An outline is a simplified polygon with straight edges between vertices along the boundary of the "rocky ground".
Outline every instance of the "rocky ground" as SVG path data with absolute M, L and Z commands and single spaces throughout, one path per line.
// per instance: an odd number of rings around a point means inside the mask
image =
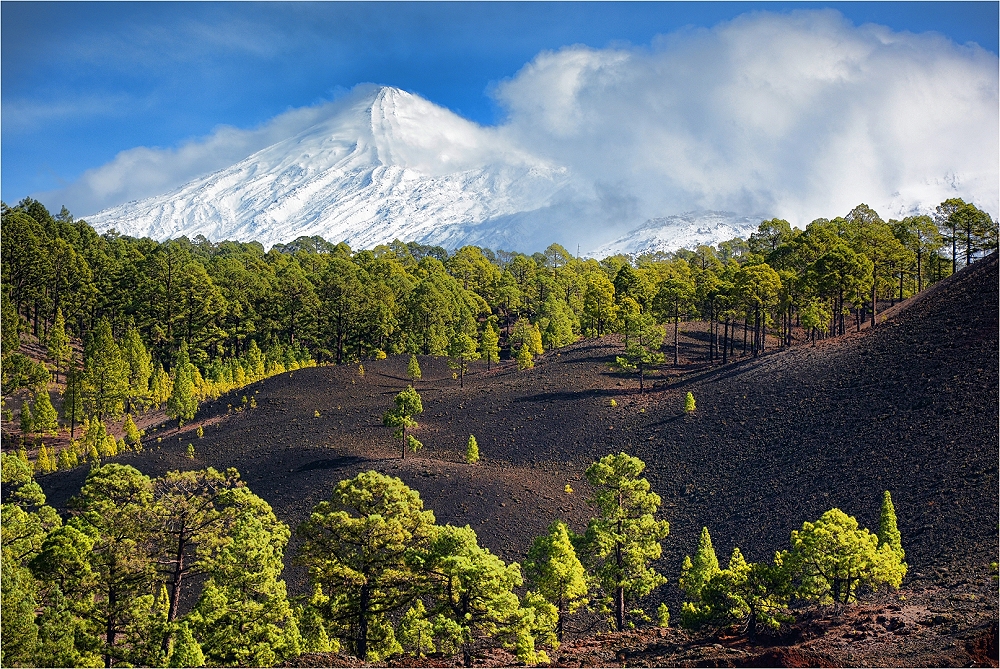
M 675 581 L 685 554 L 693 552 L 701 526 L 708 526 L 721 560 L 737 545 L 751 561 L 765 559 L 787 546 L 790 532 L 835 506 L 875 529 L 883 490 L 892 491 L 910 571 L 900 592 L 847 609 L 820 608 L 801 612 L 797 624 L 766 646 L 749 647 L 736 636 L 694 637 L 675 629 L 581 636 L 551 654 L 555 663 L 567 666 L 626 665 L 729 666 L 996 666 L 997 586 L 987 566 L 998 557 L 998 273 L 995 255 L 892 310 L 876 328 L 721 365 L 704 363 L 705 332 L 695 324 L 681 324 L 682 365 L 659 372 L 642 395 L 636 379 L 611 369 L 623 345 L 616 337 L 585 341 L 540 357 L 534 369 L 519 372 L 507 362 L 489 371 L 477 362 L 461 389 L 443 360 L 420 356 L 424 379 L 415 383 L 425 406 L 416 433 L 426 449 L 401 460 L 399 444 L 380 423 L 395 394 L 407 385 L 405 356 L 358 365 L 305 369 L 268 379 L 201 408 L 197 419 L 179 431 L 156 413 L 147 417 L 146 451 L 117 458 L 155 476 L 175 468 L 234 467 L 293 529 L 338 481 L 370 468 L 398 476 L 418 491 L 441 523 L 471 524 L 484 544 L 506 560 L 522 560 L 532 540 L 558 517 L 582 531 L 590 514 L 585 467 L 607 453 L 623 451 L 642 458 L 671 528 L 658 569 L 672 580 L 659 595 L 677 613 L 682 599 Z M 86 468 L 42 477 L 49 502 L 61 507 L 80 487 Z M 476 435 L 483 461 L 475 466 L 463 463 L 468 434 Z M 290 563 L 285 575 L 293 593 L 305 592 L 303 573 Z M 695 414 L 684 415 L 682 397 L 690 390 L 698 400 Z M 303 657 L 300 662 L 335 663 L 346 659 Z M 240 410 L 243 396 L 254 397 L 257 407 Z M 506 664 L 513 659 L 500 653 L 485 663 Z M 188 442 L 196 446 L 195 460 L 183 456 Z

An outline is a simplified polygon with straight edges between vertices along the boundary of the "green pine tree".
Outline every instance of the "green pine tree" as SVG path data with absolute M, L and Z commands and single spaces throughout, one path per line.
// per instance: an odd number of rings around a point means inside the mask
M 680 578 L 678 582 L 681 589 L 685 592 L 689 599 L 696 601 L 700 596 L 701 589 L 715 573 L 721 569 L 707 527 L 703 527 L 698 543 L 698 547 L 693 559 L 687 555 L 685 559 Z
M 557 608 L 557 617 L 555 633 L 560 644 L 563 640 L 565 616 L 574 612 L 587 603 L 588 585 L 585 571 L 574 549 L 567 525 L 561 521 L 555 521 L 549 527 L 548 534 L 535 539 L 524 566 L 529 586 Z
M 420 396 L 412 386 L 408 386 L 405 390 L 400 392 L 395 399 L 395 408 L 388 411 L 383 415 L 383 425 L 394 428 L 394 436 L 402 440 L 402 456 L 405 460 L 405 454 L 408 443 L 406 429 L 418 427 L 418 423 L 414 420 L 414 416 L 422 413 L 423 409 Z
M 590 503 L 596 507 L 599 515 L 590 521 L 585 537 L 589 560 L 594 564 L 594 573 L 605 594 L 602 604 L 610 614 L 615 630 L 624 631 L 629 616 L 642 609 L 632 607 L 632 603 L 666 582 L 665 578 L 649 565 L 662 554 L 661 542 L 669 533 L 669 523 L 654 519 L 662 499 L 651 491 L 649 481 L 641 476 L 646 464 L 640 459 L 621 453 L 606 456 L 586 469 L 586 476 L 596 492 Z
M 131 414 L 127 414 L 123 425 L 124 439 L 127 445 L 137 451 L 141 451 L 142 447 L 141 440 L 142 434 L 135 424 Z
M 189 362 L 186 344 L 182 343 L 175 360 L 173 386 L 170 396 L 167 402 L 166 414 L 171 418 L 178 420 L 180 425 L 194 418 L 198 407 L 198 402 L 195 392 L 195 367 Z
M 411 604 L 422 583 L 412 569 L 412 557 L 427 548 L 435 527 L 434 514 L 424 509 L 418 493 L 410 489 L 399 479 L 370 471 L 339 483 L 335 488 L 331 500 L 318 503 L 307 520 L 297 528 L 296 533 L 302 541 L 298 556 L 308 570 L 313 583 L 329 594 L 329 604 L 323 607 L 329 623 L 338 627 L 342 637 L 350 640 L 350 652 L 364 661 L 381 652 L 380 645 L 389 643 L 384 635 L 380 641 L 374 634 L 378 616 L 388 615 Z M 343 577 L 351 574 L 365 574 L 363 579 Z
M 124 410 L 124 404 L 129 392 L 128 378 L 129 368 L 113 336 L 111 326 L 107 319 L 102 318 L 98 323 L 86 352 L 83 389 L 85 405 L 102 420 L 106 414 L 114 418 L 121 416 Z
M 48 390 L 43 388 L 36 394 L 33 406 L 32 416 L 33 418 L 32 424 L 35 432 L 52 435 L 58 434 L 58 415 L 51 402 Z
M 693 413 L 696 409 L 696 404 L 695 399 L 692 392 L 687 392 L 685 398 L 685 413 Z
M 152 406 L 157 408 L 167 401 L 171 395 L 172 391 L 172 383 L 170 378 L 163 368 L 162 364 L 156 364 L 153 369 L 150 381 L 150 401 Z
M 879 537 L 858 526 L 857 520 L 837 508 L 825 512 L 816 522 L 804 522 L 801 530 L 792 531 L 791 550 L 782 553 L 782 560 L 800 584 L 797 593 L 799 597 L 827 602 L 850 603 L 855 599 L 857 587 L 863 584 L 875 590 L 882 583 L 898 588 L 907 570 L 906 565 L 888 543 L 880 544 Z
M 417 358 L 415 354 L 411 354 L 411 356 L 407 368 L 407 375 L 411 380 L 414 383 L 422 377 L 422 372 Z
M 449 357 L 448 363 L 451 368 L 458 370 L 460 382 L 460 387 L 464 388 L 464 377 L 468 370 L 468 365 L 470 361 L 479 359 L 480 355 L 477 349 L 476 341 L 470 336 L 463 332 L 459 332 L 451 340 L 448 351 Z
M 75 438 L 75 428 L 84 415 L 82 386 L 83 376 L 82 372 L 78 369 L 75 356 L 69 363 L 66 375 L 66 386 L 63 398 L 63 415 L 65 420 L 69 422 L 71 439 Z
M 205 658 L 199 643 L 194 637 L 186 621 L 180 625 L 172 651 L 169 656 L 167 666 L 172 668 L 177 667 L 205 667 Z
M 124 335 L 121 347 L 122 355 L 128 367 L 128 394 L 126 411 L 130 411 L 147 406 L 150 400 L 150 381 L 153 371 L 152 359 L 144 344 L 138 331 L 135 327 L 129 327 Z
M 898 529 L 896 515 L 890 492 L 884 490 L 883 501 L 880 516 L 878 535 L 879 543 L 880 547 L 887 544 L 899 557 L 901 562 L 905 557 L 905 552 L 901 544 L 901 535 Z
M 227 542 L 213 556 L 207 568 L 208 580 L 197 603 L 188 618 L 192 631 L 200 641 L 206 662 L 214 666 L 273 666 L 301 654 L 302 638 L 287 596 L 286 584 L 281 578 L 284 551 L 290 536 L 289 528 L 278 520 L 267 503 L 243 486 L 225 490 L 218 498 L 219 521 L 230 524 L 224 536 Z
M 31 435 L 34 431 L 34 419 L 29 404 L 26 400 L 20 409 L 20 419 L 19 424 L 21 433 L 24 437 Z
M 70 341 L 65 329 L 65 321 L 61 309 L 57 307 L 55 318 L 52 326 L 49 331 L 47 343 L 47 351 L 49 356 L 55 364 L 55 381 L 58 383 L 60 371 L 69 360 L 72 352 Z
M 423 657 L 428 653 L 435 653 L 434 638 L 434 625 L 427 617 L 426 609 L 422 601 L 418 600 L 415 604 L 408 609 L 401 619 L 396 634 L 396 638 L 405 652 L 415 657 Z
M 482 334 L 480 347 L 483 359 L 487 361 L 487 369 L 489 372 L 492 363 L 498 363 L 500 359 L 499 340 L 499 334 L 492 321 L 487 321 Z
M 678 583 L 681 589 L 685 592 L 687 601 L 683 603 L 681 615 L 682 624 L 686 627 L 693 628 L 701 624 L 706 614 L 704 608 L 701 604 L 701 592 L 704 586 L 721 569 L 707 527 L 703 527 L 696 552 L 693 559 L 689 556 L 685 557 Z
M 469 464 L 476 464 L 480 459 L 478 446 L 475 436 L 470 434 L 467 444 L 466 457 L 466 462 Z
M 519 347 L 516 356 L 517 365 L 519 370 L 523 371 L 534 367 L 533 359 L 529 345 L 525 344 Z

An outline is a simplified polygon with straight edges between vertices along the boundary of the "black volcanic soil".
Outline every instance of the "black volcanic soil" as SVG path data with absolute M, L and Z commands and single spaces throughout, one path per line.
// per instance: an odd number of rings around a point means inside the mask
M 795 646 L 780 646 L 772 657 L 739 649 L 736 641 L 715 640 L 703 647 L 679 631 L 663 632 L 677 643 L 654 639 L 656 631 L 606 637 L 597 655 L 582 649 L 595 638 L 582 639 L 558 652 L 568 664 L 664 664 L 714 666 L 753 663 L 808 666 L 870 664 L 932 666 L 996 663 L 997 592 L 987 568 L 998 552 L 998 275 L 996 254 L 890 311 L 877 328 L 721 366 L 690 363 L 659 376 L 656 389 L 639 395 L 637 381 L 610 369 L 622 343 L 614 337 L 585 341 L 541 357 L 533 370 L 519 372 L 508 363 L 489 372 L 477 363 L 461 389 L 442 359 L 419 357 L 425 378 L 416 384 L 425 405 L 417 435 L 426 449 L 404 459 L 380 417 L 405 385 L 406 356 L 366 362 L 363 378 L 357 365 L 305 369 L 269 379 L 205 406 L 179 434 L 171 427 L 150 431 L 145 452 L 117 458 L 155 476 L 176 468 L 237 467 L 252 490 L 270 502 L 280 518 L 294 528 L 338 481 L 370 468 L 397 476 L 416 489 L 441 522 L 472 525 L 483 543 L 506 560 L 522 560 L 533 538 L 559 517 L 581 531 L 590 513 L 584 469 L 606 453 L 624 451 L 643 459 L 671 529 L 659 567 L 671 580 L 662 595 L 675 613 L 681 608 L 676 581 L 684 555 L 693 552 L 701 526 L 709 526 L 721 561 L 737 546 L 752 560 L 766 559 L 787 545 L 790 532 L 835 505 L 875 530 L 883 489 L 892 491 L 910 569 L 899 600 L 893 595 L 865 614 L 860 606 L 832 617 L 824 629 L 836 629 L 845 620 L 852 632 L 818 634 L 819 622 L 797 623 Z M 62 508 L 83 482 L 85 467 L 41 478 L 50 502 Z M 874 621 L 889 605 L 910 611 L 909 634 Z M 474 467 L 463 463 L 468 434 L 475 434 L 483 461 Z M 697 331 L 685 336 L 685 358 L 702 357 Z M 286 572 L 292 592 L 304 592 L 302 572 L 292 565 Z M 683 415 L 683 395 L 691 390 L 699 405 L 694 415 Z M 256 397 L 257 407 L 234 413 L 243 394 Z M 604 655 L 631 644 L 627 659 Z M 952 616 L 947 623 L 920 624 L 936 615 Z M 188 442 L 198 450 L 194 461 L 182 455 Z M 199 424 L 206 428 L 202 440 L 193 434 Z

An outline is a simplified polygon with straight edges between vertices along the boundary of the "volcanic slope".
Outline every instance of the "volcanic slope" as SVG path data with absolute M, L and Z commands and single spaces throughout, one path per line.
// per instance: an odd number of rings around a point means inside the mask
M 279 517 L 294 527 L 343 479 L 372 468 L 399 477 L 416 489 L 440 522 L 472 525 L 483 543 L 506 560 L 522 560 L 532 540 L 555 518 L 564 518 L 580 532 L 589 514 L 584 469 L 606 453 L 624 451 L 644 459 L 652 486 L 663 498 L 662 516 L 672 524 L 659 567 L 672 581 L 661 593 L 676 612 L 680 595 L 675 584 L 684 555 L 693 552 L 701 526 L 709 526 L 721 559 L 737 544 L 751 560 L 765 559 L 788 545 L 789 532 L 834 506 L 856 516 L 862 525 L 876 530 L 882 490 L 892 491 L 910 570 L 907 582 L 953 574 L 981 578 L 998 551 L 998 274 L 995 254 L 897 309 L 877 328 L 688 375 L 668 386 L 638 395 L 635 380 L 610 370 L 622 343 L 611 337 L 584 341 L 541 357 L 534 369 L 518 372 L 507 363 L 488 372 L 478 362 L 461 389 L 442 359 L 419 357 L 425 378 L 416 384 L 425 406 L 416 434 L 427 448 L 401 461 L 398 443 L 379 419 L 405 385 L 406 355 L 366 363 L 363 377 L 357 365 L 304 369 L 269 379 L 201 408 L 198 419 L 182 428 L 166 427 L 149 433 L 146 451 L 118 458 L 153 476 L 174 469 L 237 467 L 250 487 L 273 505 Z M 40 479 L 51 502 L 62 508 L 82 482 L 85 467 Z M 463 462 L 468 434 L 476 435 L 483 462 L 473 466 Z M 691 390 L 699 405 L 694 415 L 683 415 L 683 395 Z M 286 571 L 293 591 L 305 590 L 300 569 Z M 257 406 L 236 412 L 243 394 L 255 398 Z M 187 443 L 195 444 L 195 460 L 183 456 Z M 200 424 L 206 429 L 202 440 L 193 433 Z

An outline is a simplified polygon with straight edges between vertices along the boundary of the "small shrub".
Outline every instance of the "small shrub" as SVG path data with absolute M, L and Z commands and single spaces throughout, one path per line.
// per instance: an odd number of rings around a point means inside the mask
M 477 442 L 474 436 L 471 433 L 467 443 L 466 460 L 467 464 L 474 464 L 478 462 L 480 458 Z
M 187 446 L 186 451 L 186 456 L 191 459 L 194 459 L 195 455 L 195 450 L 193 444 L 189 443 Z
M 656 611 L 657 625 L 662 628 L 668 628 L 669 626 L 670 615 L 668 607 L 665 603 L 660 603 Z
M 315 409 L 314 414 L 314 418 L 319 418 L 321 415 L 319 411 Z
M 618 405 L 615 399 L 611 399 L 609 405 L 609 406 L 613 408 L 618 406 L 616 405 Z
M 564 491 L 567 494 L 572 494 L 574 491 L 570 484 L 567 483 L 565 486 Z
M 387 355 L 386 355 L 385 351 L 381 350 L 382 349 L 377 349 L 374 353 L 374 358 L 377 360 L 381 360 L 386 359 Z
M 203 426 L 199 425 L 196 431 L 197 437 L 202 439 L 204 435 L 204 431 Z
M 358 372 L 358 376 L 363 378 L 365 375 L 365 370 L 363 364 L 359 364 Z
M 423 444 L 418 440 L 411 434 L 407 434 L 407 445 L 412 452 L 416 453 L 423 448 Z
M 257 403 L 255 397 L 251 396 L 248 407 L 252 408 L 256 408 L 257 407 Z
M 696 404 L 694 396 L 691 392 L 687 392 L 685 399 L 685 412 L 689 413 L 693 413 L 696 409 Z

